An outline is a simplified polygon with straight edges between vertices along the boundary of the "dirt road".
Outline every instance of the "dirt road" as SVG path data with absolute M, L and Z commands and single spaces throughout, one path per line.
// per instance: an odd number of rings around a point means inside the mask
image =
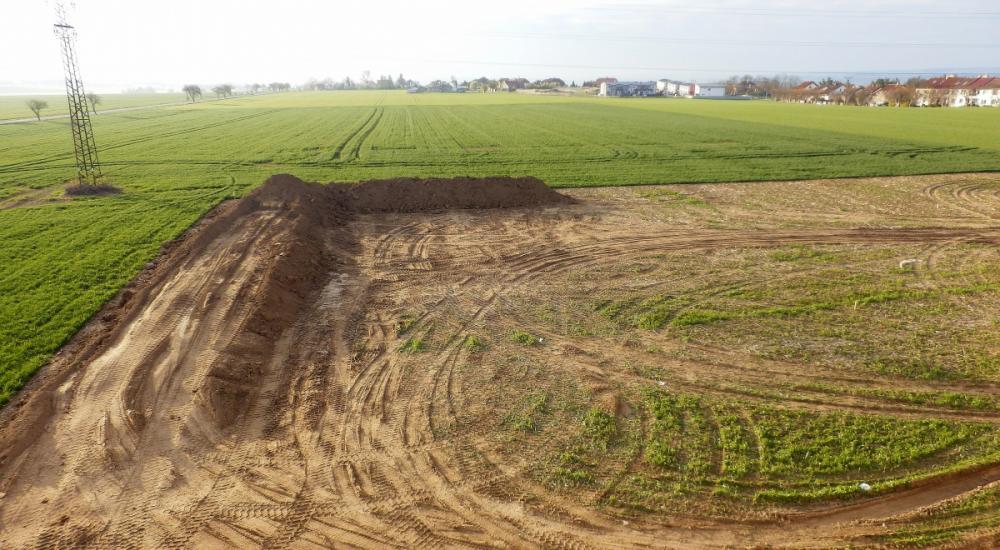
M 215 548 L 449 547 L 568 548 L 830 546 L 879 529 L 862 521 L 908 512 L 999 479 L 997 468 L 978 471 L 843 509 L 808 510 L 785 521 L 732 522 L 684 517 L 623 519 L 537 482 L 529 475 L 530 457 L 500 454 L 490 398 L 495 388 L 472 387 L 461 373 L 471 352 L 464 344 L 472 326 L 493 322 L 509 294 L 588 266 L 672 251 L 776 246 L 786 244 L 1000 242 L 1000 228 L 844 228 L 771 231 L 688 229 L 644 223 L 630 226 L 607 214 L 618 208 L 582 192 L 573 202 L 533 182 L 480 182 L 476 188 L 401 182 L 336 192 L 279 176 L 240 202 L 227 203 L 191 231 L 80 333 L 3 413 L 0 434 L 0 547 Z M 434 330 L 445 344 L 425 354 L 406 353 L 421 327 Z

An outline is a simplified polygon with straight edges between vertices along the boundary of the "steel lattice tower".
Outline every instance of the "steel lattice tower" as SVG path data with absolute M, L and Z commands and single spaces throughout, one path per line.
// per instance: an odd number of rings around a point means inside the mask
M 86 95 L 80 75 L 75 50 L 76 29 L 67 22 L 66 11 L 62 2 L 56 2 L 57 21 L 53 28 L 60 42 L 65 73 L 65 81 L 71 126 L 74 143 L 78 179 L 81 184 L 96 184 L 102 176 Z

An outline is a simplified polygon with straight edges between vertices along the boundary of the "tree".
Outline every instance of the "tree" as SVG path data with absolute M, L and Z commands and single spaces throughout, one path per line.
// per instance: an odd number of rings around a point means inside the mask
M 435 92 L 452 92 L 453 89 L 450 83 L 442 80 L 433 80 L 427 87 L 428 91 Z
M 48 108 L 47 102 L 40 100 L 35 99 L 31 99 L 26 102 L 26 104 L 36 117 L 36 119 L 40 121 L 40 113 L 43 109 Z
M 226 98 L 232 96 L 233 92 L 233 86 L 228 84 L 222 84 L 212 88 L 212 92 L 216 94 L 217 98 Z
M 93 113 L 97 114 L 96 106 L 102 102 L 102 100 L 100 96 L 94 93 L 89 93 L 85 95 L 87 100 L 90 104 Z
M 370 88 L 374 85 L 371 79 L 371 70 L 364 70 L 361 75 L 361 83 L 363 88 Z
M 255 95 L 256 94 L 263 88 L 263 84 L 255 83 L 250 86 L 250 90 L 251 94 Z
M 188 84 L 190 85 L 185 85 L 182 89 L 189 101 L 194 102 L 203 95 L 200 86 L 196 85 Z

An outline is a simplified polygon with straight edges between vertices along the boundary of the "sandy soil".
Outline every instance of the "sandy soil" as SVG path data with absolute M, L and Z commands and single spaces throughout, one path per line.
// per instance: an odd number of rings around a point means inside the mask
M 665 220 L 637 190 L 580 190 L 561 197 L 533 181 L 399 182 L 333 190 L 278 176 L 245 199 L 223 205 L 169 249 L 70 343 L 1 414 L 0 438 L 0 547 L 214 548 L 443 547 L 569 548 L 831 546 L 880 530 L 877 520 L 912 512 L 1000 479 L 1000 465 L 961 474 L 851 506 L 803 509 L 769 521 L 722 521 L 686 517 L 622 519 L 585 501 L 548 490 L 525 473 L 531 458 L 500 454 L 490 409 L 490 388 L 471 387 L 459 371 L 469 352 L 461 344 L 472 326 L 494 318 L 507 296 L 588 266 L 672 251 L 767 247 L 793 244 L 1000 242 L 996 190 L 966 186 L 967 179 L 935 178 L 915 211 L 902 213 L 854 208 L 847 212 L 780 204 L 772 218 L 753 216 L 738 186 L 686 186 L 684 191 L 709 198 L 734 229 L 709 229 L 690 212 Z M 414 326 L 447 326 L 446 344 L 416 359 L 400 350 L 408 337 L 397 329 L 406 313 L 417 311 Z M 560 351 L 552 367 L 609 385 L 601 366 L 575 360 L 558 339 L 545 347 Z M 455 424 L 463 409 L 487 411 L 476 421 Z

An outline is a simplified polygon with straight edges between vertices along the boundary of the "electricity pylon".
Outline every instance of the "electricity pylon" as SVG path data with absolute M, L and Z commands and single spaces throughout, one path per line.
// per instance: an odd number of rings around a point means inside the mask
M 66 11 L 62 1 L 58 0 L 55 4 L 57 20 L 54 26 L 54 31 L 60 42 L 62 52 L 65 75 L 65 81 L 71 127 L 74 143 L 78 179 L 81 184 L 96 185 L 102 176 L 87 100 L 80 74 L 75 51 L 76 29 L 67 22 Z

